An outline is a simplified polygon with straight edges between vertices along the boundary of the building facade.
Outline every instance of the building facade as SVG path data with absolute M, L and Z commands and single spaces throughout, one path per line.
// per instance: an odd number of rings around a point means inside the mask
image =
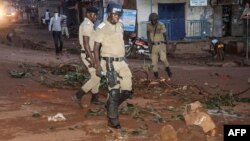
M 141 0 L 137 0 L 137 13 L 138 33 L 139 37 L 143 37 L 146 38 L 146 24 L 148 20 L 148 17 L 151 12 L 155 12 L 158 13 L 160 21 L 161 21 L 166 25 L 168 29 L 167 33 L 170 40 L 201 39 L 206 38 L 212 36 L 220 37 L 229 36 L 241 36 L 243 27 L 242 22 L 240 15 L 244 9 L 243 2 L 240 0 L 200 0 L 203 3 L 199 3 L 198 4 L 199 0 Z

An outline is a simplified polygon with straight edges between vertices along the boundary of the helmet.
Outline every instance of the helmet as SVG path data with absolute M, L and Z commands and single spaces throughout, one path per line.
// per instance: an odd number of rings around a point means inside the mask
M 108 4 L 106 12 L 109 13 L 113 13 L 117 14 L 122 15 L 123 13 L 122 5 L 118 3 L 116 3 L 112 1 L 110 2 L 108 3 L 110 4 Z
M 149 21 L 154 20 L 158 20 L 158 14 L 156 13 L 151 13 L 149 16 Z

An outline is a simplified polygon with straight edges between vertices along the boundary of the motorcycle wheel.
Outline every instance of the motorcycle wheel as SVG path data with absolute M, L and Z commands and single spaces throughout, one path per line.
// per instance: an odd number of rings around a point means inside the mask
M 131 55 L 132 51 L 132 46 L 128 45 L 125 45 L 125 56 L 128 57 Z

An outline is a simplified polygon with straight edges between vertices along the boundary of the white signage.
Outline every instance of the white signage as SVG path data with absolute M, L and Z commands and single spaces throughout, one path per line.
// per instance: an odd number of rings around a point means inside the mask
M 207 0 L 190 0 L 190 6 L 207 6 Z

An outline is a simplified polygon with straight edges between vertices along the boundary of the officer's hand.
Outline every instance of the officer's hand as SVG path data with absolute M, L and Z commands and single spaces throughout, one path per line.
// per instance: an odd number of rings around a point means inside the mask
M 95 68 L 95 62 L 93 58 L 90 58 L 90 66 Z
M 101 70 L 102 70 L 100 65 L 97 65 L 96 68 L 96 75 L 100 77 L 101 75 Z
M 90 57 L 88 53 L 86 52 L 85 51 L 86 58 L 89 58 Z

